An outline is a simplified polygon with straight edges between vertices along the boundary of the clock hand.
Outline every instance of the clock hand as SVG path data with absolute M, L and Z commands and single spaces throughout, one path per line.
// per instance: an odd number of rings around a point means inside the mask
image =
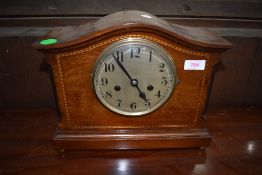
M 138 86 L 138 81 L 137 79 L 133 79 L 122 64 L 119 60 L 118 58 L 113 56 L 115 60 L 118 65 L 122 70 L 128 77 L 130 80 L 131 86 L 136 87 L 139 92 L 139 97 L 140 97 L 147 102 L 146 96 L 144 92 L 142 92 Z
M 132 81 L 133 79 L 132 78 L 125 68 L 121 63 L 118 58 L 117 58 L 113 56 L 118 65 L 126 75 L 127 75 L 131 82 L 131 86 L 132 85 Z
M 139 89 L 138 84 L 135 86 L 139 92 L 139 96 L 147 102 L 146 96 L 144 92 L 143 92 Z

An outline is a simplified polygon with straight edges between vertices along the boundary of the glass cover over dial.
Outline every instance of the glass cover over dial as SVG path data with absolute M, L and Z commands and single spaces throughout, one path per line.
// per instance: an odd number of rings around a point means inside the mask
M 154 42 L 148 40 L 137 38 L 131 38 L 123 40 L 114 43 L 105 49 L 98 59 L 94 67 L 92 75 L 92 81 L 94 90 L 98 98 L 102 104 L 112 111 L 127 116 L 140 116 L 152 112 L 157 109 L 165 103 L 171 95 L 175 85 L 178 81 L 173 60 L 166 50 Z

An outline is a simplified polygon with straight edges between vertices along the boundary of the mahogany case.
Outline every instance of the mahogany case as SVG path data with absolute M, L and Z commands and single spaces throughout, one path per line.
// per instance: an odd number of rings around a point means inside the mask
M 52 67 L 54 83 L 56 91 L 60 114 L 60 119 L 57 131 L 54 139 L 56 144 L 59 149 L 148 149 L 171 148 L 202 147 L 207 147 L 210 143 L 211 137 L 207 130 L 205 114 L 204 113 L 214 66 L 219 60 L 221 52 L 231 47 L 231 44 L 225 40 L 199 28 L 187 27 L 170 23 L 145 12 L 137 11 L 121 11 L 82 25 L 57 28 L 52 31 L 33 44 L 35 48 L 44 53 L 47 61 Z M 173 57 L 180 82 L 175 88 L 172 95 L 167 102 L 160 108 L 154 112 L 141 117 L 124 117 L 109 110 L 100 103 L 96 97 L 91 84 L 91 76 L 93 67 L 98 57 L 105 48 L 114 42 L 125 39 L 130 37 L 146 39 L 156 43 L 163 47 Z M 186 60 L 205 60 L 205 70 L 185 70 L 184 65 Z M 49 38 L 57 39 L 57 43 L 46 45 L 41 45 L 40 41 Z

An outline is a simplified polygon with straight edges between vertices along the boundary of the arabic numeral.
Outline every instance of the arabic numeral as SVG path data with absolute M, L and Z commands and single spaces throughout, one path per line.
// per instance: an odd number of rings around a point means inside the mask
M 152 60 L 152 55 L 153 51 L 150 51 L 149 56 L 149 62 L 153 61 Z
M 149 99 L 147 99 L 145 105 L 145 106 L 150 107 L 151 105 L 151 103 Z
M 106 98 L 112 98 L 112 94 L 111 91 L 106 91 Z
M 105 68 L 105 72 L 113 72 L 115 69 L 115 67 L 113 63 L 104 63 Z
M 130 108 L 133 110 L 137 109 L 136 108 L 136 104 L 137 103 L 133 102 L 130 104 Z
M 140 48 L 133 48 L 132 50 L 131 48 L 130 54 L 130 58 L 135 58 L 133 57 L 138 58 L 140 57 Z
M 162 96 L 160 90 L 154 95 L 159 98 Z
M 116 53 L 112 53 L 112 55 L 113 57 L 121 62 L 123 62 L 124 61 L 123 56 L 123 52 L 116 51 Z
M 162 77 L 161 85 L 165 86 L 165 84 L 166 86 L 168 82 L 166 77 Z
M 121 102 L 123 101 L 118 99 L 117 102 L 117 107 L 121 108 L 119 107 L 121 107 Z
M 159 68 L 161 69 L 158 71 L 163 72 L 164 72 L 165 64 L 164 63 L 160 63 Z
M 104 77 L 103 78 L 102 76 L 101 81 L 102 86 L 106 86 L 108 83 L 108 79 Z

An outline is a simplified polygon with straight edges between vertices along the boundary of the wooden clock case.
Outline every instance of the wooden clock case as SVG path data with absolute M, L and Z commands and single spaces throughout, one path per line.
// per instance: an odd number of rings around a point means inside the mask
M 211 137 L 206 128 L 206 119 L 204 116 L 205 107 L 212 75 L 213 66 L 219 61 L 221 52 L 231 47 L 231 44 L 222 38 L 213 35 L 208 32 L 198 28 L 187 27 L 169 23 L 150 14 L 139 11 L 122 11 L 104 17 L 96 21 L 77 26 L 72 26 L 55 29 L 41 39 L 53 38 L 57 40 L 57 43 L 48 45 L 41 45 L 39 41 L 33 43 L 34 47 L 44 53 L 47 61 L 52 67 L 58 103 L 61 116 L 56 134 L 54 139 L 56 144 L 59 149 L 148 149 L 171 148 L 202 147 L 207 147 L 210 143 Z M 140 38 L 152 41 L 163 47 L 171 55 L 174 60 L 178 77 L 180 82 L 175 88 L 172 95 L 166 103 L 159 109 L 149 114 L 139 117 L 125 117 L 110 111 L 99 102 L 93 91 L 91 81 L 91 76 L 93 67 L 97 59 L 103 50 L 111 44 L 117 41 L 129 38 Z M 185 60 L 206 60 L 205 70 L 184 70 L 184 66 Z

